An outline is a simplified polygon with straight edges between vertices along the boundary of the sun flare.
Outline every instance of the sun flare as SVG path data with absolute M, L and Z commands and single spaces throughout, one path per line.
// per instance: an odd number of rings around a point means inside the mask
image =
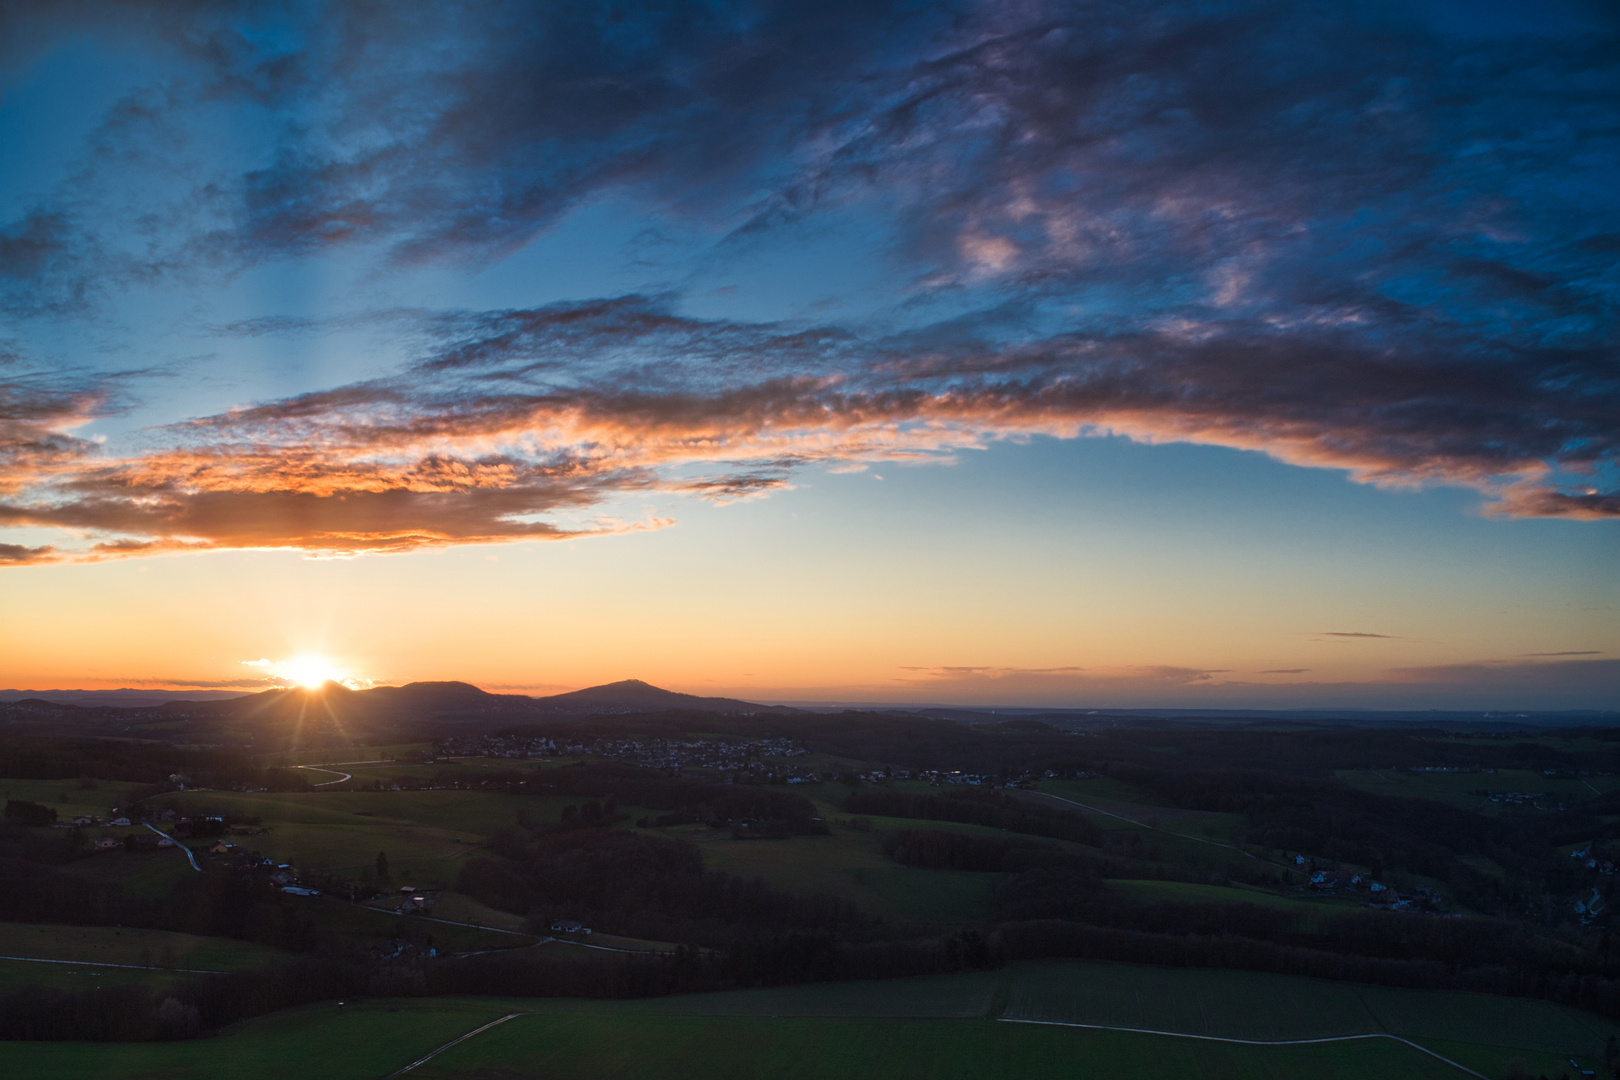
M 316 689 L 328 682 L 342 682 L 343 674 L 327 659 L 317 656 L 304 656 L 290 660 L 283 665 L 280 674 L 307 689 Z
M 284 660 L 263 659 L 251 661 L 242 661 L 245 665 L 262 669 L 266 674 L 287 684 L 311 690 L 318 689 L 331 681 L 356 690 L 373 684 L 372 680 L 354 678 L 351 673 L 329 658 L 313 654 L 306 654 Z

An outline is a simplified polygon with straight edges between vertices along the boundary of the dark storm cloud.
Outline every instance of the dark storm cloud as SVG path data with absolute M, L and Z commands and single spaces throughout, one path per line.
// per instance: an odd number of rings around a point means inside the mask
M 1620 517 L 1620 382 L 1617 372 L 1614 163 L 1620 159 L 1620 39 L 1613 14 L 1566 34 L 1443 37 L 1402 8 L 1269 3 L 801 4 L 638 6 L 400 2 L 301 10 L 215 4 L 0 5 L 12 54 L 42 49 L 54 31 L 121 33 L 168 64 L 162 84 L 129 93 L 95 133 L 85 166 L 60 194 L 0 228 L 0 277 L 14 310 L 61 311 L 126 281 L 215 274 L 346 245 L 380 249 L 396 262 L 488 260 L 523 244 L 586 200 L 617 192 L 660 214 L 732 230 L 728 250 L 766 241 L 784 222 L 880 205 L 910 279 L 909 325 L 933 323 L 900 335 L 837 325 L 763 325 L 683 316 L 678 297 L 625 297 L 495 312 L 385 312 L 368 317 L 417 343 L 416 359 L 394 377 L 268 402 L 156 431 L 153 453 L 102 461 L 67 435 L 53 398 L 0 421 L 0 521 L 84 530 L 104 538 L 95 555 L 224 545 L 371 551 L 560 535 L 535 515 L 584 510 L 618 494 L 666 489 L 729 499 L 780 488 L 802 463 L 934 457 L 1004 437 L 1101 433 L 1237 447 L 1383 484 L 1459 483 L 1486 492 L 1496 513 L 1581 518 Z M 250 162 L 186 158 L 182 133 L 202 106 L 247 110 L 263 150 Z M 267 316 L 228 328 L 249 335 L 321 331 L 321 324 Z

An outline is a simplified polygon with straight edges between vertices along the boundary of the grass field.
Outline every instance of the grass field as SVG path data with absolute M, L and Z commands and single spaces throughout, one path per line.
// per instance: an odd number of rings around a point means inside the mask
M 74 816 L 87 815 L 105 819 L 113 806 L 127 806 L 126 798 L 132 790 L 139 786 L 131 783 L 99 780 L 86 781 L 93 787 L 81 787 L 81 781 L 73 779 L 49 780 L 6 779 L 0 779 L 0 802 L 9 799 L 28 800 L 52 807 L 57 811 L 59 820 L 70 821 Z
M 1110 879 L 1107 884 L 1111 889 L 1141 902 L 1195 903 L 1200 904 L 1250 904 L 1306 916 L 1328 912 L 1362 909 L 1362 902 L 1352 899 L 1301 899 L 1282 896 L 1255 888 L 1231 887 L 1169 881 Z
M 1413 773 L 1396 770 L 1339 770 L 1334 774 L 1352 787 L 1382 796 L 1422 798 L 1484 813 L 1536 812 L 1529 808 L 1493 804 L 1473 793 L 1481 789 L 1495 792 L 1556 793 L 1568 796 L 1571 802 L 1579 803 L 1620 787 L 1620 777 L 1555 778 L 1529 771 L 1499 770 L 1494 773 Z
M 292 956 L 281 950 L 248 942 L 158 930 L 99 926 L 80 926 L 0 923 L 0 955 L 106 963 L 233 971 L 250 968 Z
M 90 857 L 63 866 L 66 873 L 90 880 L 113 883 L 132 895 L 153 898 L 168 895 L 180 880 L 195 873 L 182 852 L 172 849 L 161 849 L 156 851 L 128 852 L 118 850 L 97 853 Z
M 1012 1080 L 1187 1077 L 1350 1080 L 1438 1080 L 1462 1075 L 1402 1045 L 1376 1042 L 1320 1047 L 1241 1047 L 1148 1036 L 996 1023 L 986 1020 L 752 1018 L 602 1014 L 595 1011 L 522 1016 L 458 1046 L 410 1074 L 414 1077 L 567 1077 L 571 1080 L 771 1078 L 806 1080 L 1005 1078 Z M 315 1075 L 331 1080 L 373 1080 L 523 1004 L 467 1001 L 412 1001 L 294 1010 L 240 1026 L 221 1038 L 174 1044 L 8 1044 L 7 1075 L 22 1080 L 216 1080 L 280 1080 L 290 1074 Z
M 990 1014 L 1016 1019 L 1116 1025 L 1232 1038 L 1287 1039 L 1378 1032 L 1397 1033 L 1494 1077 L 1514 1058 L 1524 1058 L 1533 1071 L 1557 1076 L 1571 1053 L 1591 1064 L 1616 1024 L 1547 1003 L 1456 993 L 1400 990 L 1251 973 L 1053 961 L 995 972 L 866 983 L 826 984 L 633 1001 L 442 999 L 312 1006 L 237 1025 L 217 1038 L 177 1044 L 5 1044 L 7 1075 L 26 1080 L 78 1077 L 112 1080 L 152 1077 L 257 1079 L 297 1072 L 336 1079 L 381 1077 L 450 1039 L 509 1012 L 529 1014 L 470 1040 L 413 1073 L 421 1077 L 563 1077 L 591 1080 L 654 1076 L 664 1078 L 780 1077 L 784 1080 L 849 1080 L 862 1077 L 1154 1078 L 1167 1077 L 1422 1079 L 1464 1075 L 1399 1043 L 1372 1041 L 1297 1047 L 1255 1047 L 1146 1035 L 997 1022 Z
M 1610 1033 L 1620 1032 L 1620 1026 L 1586 1013 L 1544 1002 L 1453 992 L 1408 990 L 1259 973 L 1206 969 L 1168 969 L 1096 962 L 1056 962 L 1021 966 L 1009 986 L 1005 1016 L 1010 1018 L 1098 1024 L 1262 1040 L 1310 1038 L 1380 1031 L 1406 1037 L 1424 1044 L 1441 1039 L 1458 1051 L 1453 1057 L 1494 1076 L 1512 1057 L 1563 1059 L 1572 1054 L 1596 1061 Z
M 568 1077 L 572 1080 L 710 1080 L 747 1077 L 762 1080 L 886 1080 L 918 1078 L 961 1080 L 1052 1078 L 1142 1080 L 1181 1077 L 1274 1079 L 1303 1077 L 1414 1080 L 1460 1075 L 1411 1049 L 1397 1044 L 1362 1043 L 1345 1046 L 1261 1048 L 1190 1042 L 1170 1038 L 1019 1025 L 973 1020 L 639 1017 L 633 1025 L 611 1017 L 572 1014 L 520 1017 L 450 1050 L 413 1074 L 424 1079 L 481 1076 Z
M 486 792 L 442 790 L 438 791 L 270 793 L 190 792 L 174 796 L 174 801 L 194 811 L 221 811 L 246 818 L 257 818 L 272 831 L 237 840 L 244 846 L 310 871 L 317 870 L 355 877 L 374 866 L 378 851 L 387 852 L 394 880 L 423 887 L 446 888 L 452 885 L 466 856 L 496 828 L 514 822 L 520 809 L 536 815 L 559 812 L 546 805 L 549 801 Z
M 65 990 L 101 989 L 138 983 L 157 985 L 171 984 L 185 976 L 162 970 L 132 970 L 104 967 L 91 964 L 55 964 L 0 960 L 0 993 L 8 993 L 26 988 L 37 987 Z
M 230 971 L 251 968 L 291 956 L 283 951 L 247 942 L 147 929 L 0 923 L 0 956 L 84 962 L 80 964 L 44 963 L 10 959 L 0 960 L 0 991 L 36 985 L 62 989 L 102 988 L 133 983 L 167 983 L 181 977 L 166 969 L 192 969 Z M 151 971 L 102 966 L 111 964 L 151 967 Z
M 376 1080 L 447 1041 L 511 1010 L 485 1002 L 422 1000 L 341 1008 L 331 1003 L 283 1012 L 229 1028 L 221 1037 L 177 1043 L 100 1044 L 6 1043 L 3 1050 L 6 1075 L 17 1080 L 284 1080 L 288 1075 L 317 1076 L 325 1080 Z
M 890 826 L 901 828 L 943 828 L 967 832 L 1006 834 L 980 827 L 890 819 L 873 819 L 874 829 L 868 833 L 833 824 L 830 836 L 811 836 L 769 841 L 738 841 L 709 830 L 669 830 L 698 843 L 708 868 L 748 877 L 759 877 L 777 888 L 796 893 L 825 893 L 848 899 L 868 911 L 902 922 L 959 922 L 988 915 L 994 875 L 900 867 L 881 854 L 882 828 Z
M 433 918 L 402 916 L 381 908 L 348 904 L 330 897 L 310 900 L 324 929 L 345 936 L 363 939 L 394 936 L 413 930 L 432 937 L 437 948 L 443 951 L 464 952 L 512 948 L 530 944 L 534 938 L 438 921 L 437 910 Z M 508 923 L 503 919 L 500 924 L 503 929 Z

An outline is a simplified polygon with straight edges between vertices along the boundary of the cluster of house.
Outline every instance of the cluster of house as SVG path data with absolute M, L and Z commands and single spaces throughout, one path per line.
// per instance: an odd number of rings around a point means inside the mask
M 366 951 L 371 957 L 381 960 L 408 960 L 418 958 L 432 958 L 438 955 L 437 947 L 430 946 L 419 946 L 404 938 L 392 938 L 375 945 Z
M 176 847 L 175 840 L 158 832 L 142 830 L 118 834 L 101 833 L 90 845 L 95 851 L 129 850 L 152 850 Z M 106 817 L 82 814 L 71 819 L 55 821 L 50 827 L 60 829 L 132 829 L 144 823 L 133 819 L 114 807 Z
M 1599 875 L 1614 876 L 1620 868 L 1613 859 L 1606 857 L 1590 845 L 1569 852 L 1569 857 L 1580 864 L 1585 869 Z M 1571 907 L 1582 925 L 1591 925 L 1598 916 L 1606 911 L 1607 904 L 1601 893 L 1600 886 L 1590 886 L 1590 895 L 1575 900 Z
M 1558 793 L 1546 792 L 1486 792 L 1480 793 L 1492 803 L 1519 806 L 1528 806 L 1535 807 L 1545 802 L 1561 807 L 1568 797 Z
M 398 895 L 400 899 L 396 909 L 399 913 L 407 915 L 418 914 L 425 915 L 433 909 L 434 899 L 430 894 L 414 886 L 406 885 L 398 887 Z
M 1592 848 L 1588 846 L 1571 852 L 1570 858 L 1582 863 L 1586 869 L 1592 870 L 1604 875 L 1612 875 L 1616 873 L 1617 867 L 1612 859 L 1604 858 L 1594 852 Z
M 1364 897 L 1369 907 L 1387 910 L 1441 913 L 1445 906 L 1443 899 L 1426 886 L 1419 886 L 1400 891 L 1348 867 L 1321 868 L 1303 855 L 1295 855 L 1294 864 L 1309 872 L 1308 890 L 1319 894 Z
M 686 767 L 725 770 L 745 769 L 765 758 L 790 758 L 806 752 L 789 738 L 746 740 L 702 739 L 685 740 L 652 738 L 595 739 L 582 741 L 541 737 L 525 738 L 486 736 L 478 739 L 445 740 L 436 746 L 437 753 L 445 755 L 525 759 L 548 756 L 606 757 L 645 767 L 675 769 Z

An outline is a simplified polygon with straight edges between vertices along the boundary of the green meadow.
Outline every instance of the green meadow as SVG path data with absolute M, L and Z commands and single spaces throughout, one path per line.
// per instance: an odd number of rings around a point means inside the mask
M 0 955 L 117 964 L 228 971 L 252 968 L 280 959 L 290 958 L 292 954 L 256 943 L 161 930 L 104 926 L 49 925 L 0 922 Z
M 319 1004 L 241 1023 L 210 1039 L 126 1045 L 7 1043 L 8 1074 L 25 1080 L 173 1078 L 255 1080 L 297 1073 L 338 1079 L 382 1077 L 446 1042 L 510 1012 L 524 1014 L 451 1049 L 411 1074 L 422 1078 L 567 1077 L 571 1080 L 739 1077 L 828 1080 L 869 1077 L 1006 1078 L 1317 1077 L 1369 1080 L 1463 1076 L 1456 1069 L 1400 1043 L 1384 1039 L 1297 1046 L 1258 1046 L 1059 1026 L 1090 1023 L 1232 1039 L 1279 1040 L 1384 1033 L 1402 1036 L 1494 1078 L 1517 1058 L 1536 1072 L 1557 1076 L 1571 1054 L 1591 1068 L 1616 1024 L 1549 1003 L 1452 992 L 1412 991 L 1251 973 L 1082 962 L 1045 962 L 991 972 L 877 982 L 824 984 L 630 1001 L 428 999 Z
M 1572 803 L 1584 802 L 1620 787 L 1620 777 L 1611 776 L 1569 777 L 1549 777 L 1534 771 L 1500 769 L 1492 773 L 1415 773 L 1399 770 L 1337 770 L 1334 775 L 1352 787 L 1378 795 L 1429 799 L 1459 808 L 1485 813 L 1536 812 L 1531 808 L 1491 802 L 1476 793 L 1480 790 L 1495 792 L 1552 793 L 1564 796 Z

